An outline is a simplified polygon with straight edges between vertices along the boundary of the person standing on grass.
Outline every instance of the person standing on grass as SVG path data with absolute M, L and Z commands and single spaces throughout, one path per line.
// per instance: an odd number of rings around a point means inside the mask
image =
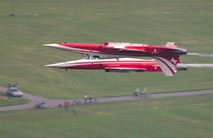
M 11 88 L 12 87 L 12 83 L 8 83 L 8 87 Z
M 66 100 L 64 103 L 65 110 L 68 110 L 68 102 Z
M 72 110 L 75 115 L 77 115 L 77 113 L 75 107 L 72 107 Z
M 17 89 L 19 85 L 18 81 L 17 80 L 15 85 L 16 87 Z
M 85 93 L 84 98 L 85 103 L 87 103 L 87 95 Z
M 147 90 L 147 88 L 145 88 L 143 92 L 143 95 L 148 95 Z
M 92 103 L 93 99 L 94 98 L 92 94 L 90 94 L 89 97 L 89 102 Z

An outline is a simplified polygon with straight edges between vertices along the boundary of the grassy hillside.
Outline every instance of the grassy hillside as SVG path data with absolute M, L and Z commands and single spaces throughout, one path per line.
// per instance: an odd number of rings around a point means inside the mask
M 4 93 L 0 92 L 0 107 L 3 106 L 4 106 L 19 105 L 29 103 L 30 101 L 29 100 L 18 97 L 9 97 Z
M 105 103 L 100 103 L 89 105 L 84 105 L 76 106 L 76 108 L 78 115 L 74 115 L 71 110 L 66 111 L 62 108 L 38 110 L 34 109 L 29 110 L 15 111 L 1 112 L 0 116 L 1 120 L 0 127 L 0 138 L 13 137 L 39 137 L 41 138 L 56 137 L 95 138 L 131 138 L 148 138 L 153 137 L 164 138 L 196 137 L 208 138 L 213 136 L 213 132 L 212 116 L 213 112 L 212 108 L 213 104 L 213 95 L 201 95 L 199 96 L 193 96 L 165 98 L 140 100 Z
M 0 85 L 7 86 L 8 82 L 20 81 L 20 89 L 33 94 L 53 98 L 82 98 L 84 93 L 92 93 L 97 97 L 128 95 L 138 87 L 142 89 L 146 87 L 151 93 L 155 93 L 176 91 L 202 89 L 209 89 L 213 88 L 213 70 L 208 68 L 189 69 L 188 71 L 179 72 L 173 77 L 166 77 L 161 73 L 132 73 L 128 74 L 104 73 L 104 71 L 85 71 L 73 70 L 65 71 L 43 67 L 43 65 L 65 61 L 80 59 L 85 56 L 69 52 L 43 47 L 41 46 L 46 43 L 70 42 L 79 43 L 103 43 L 109 41 L 143 43 L 157 45 L 164 45 L 170 41 L 176 42 L 179 47 L 188 49 L 188 52 L 212 54 L 213 50 L 212 43 L 213 45 L 212 13 L 212 0 L 177 0 L 172 2 L 168 0 L 155 0 L 149 1 L 131 0 L 119 0 L 115 1 L 93 0 L 88 1 L 84 0 L 23 0 L 15 1 L 15 16 L 10 16 L 12 9 L 12 1 L 0 0 L 0 67 Z M 184 56 L 180 58 L 183 63 L 212 63 L 212 58 L 208 57 Z

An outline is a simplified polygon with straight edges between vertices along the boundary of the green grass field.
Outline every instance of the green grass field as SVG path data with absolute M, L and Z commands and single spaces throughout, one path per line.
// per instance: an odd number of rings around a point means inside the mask
M 4 93 L 0 92 L 0 107 L 3 106 L 18 105 L 29 103 L 31 101 L 18 97 L 10 97 L 8 96 Z
M 206 53 L 211 54 L 213 50 L 212 46 L 213 42 L 212 37 L 213 33 L 212 26 L 212 4 L 210 0 L 200 1 L 192 1 L 179 0 L 172 2 L 166 0 L 154 1 L 127 1 L 103 1 L 91 0 L 90 2 L 84 1 L 75 1 L 61 0 L 63 1 L 49 0 L 42 1 L 34 0 L 32 1 L 22 0 L 15 2 L 15 16 L 9 16 L 12 11 L 12 1 L 1 0 L 0 5 L 0 41 L 0 53 L 1 64 L 0 69 L 0 85 L 6 86 L 10 82 L 19 81 L 22 90 L 36 95 L 53 98 L 81 98 L 84 93 L 92 93 L 97 97 L 113 96 L 128 95 L 138 87 L 142 89 L 147 87 L 150 92 L 155 93 L 177 91 L 201 89 L 209 89 L 213 88 L 213 70 L 208 68 L 202 68 L 190 69 L 187 71 L 179 72 L 173 77 L 165 77 L 163 73 L 132 73 L 128 74 L 112 73 L 106 73 L 103 71 L 87 71 L 71 70 L 67 71 L 43 67 L 43 65 L 65 61 L 80 59 L 85 56 L 73 53 L 45 47 L 41 46 L 46 43 L 70 42 L 79 43 L 103 43 L 107 41 L 144 43 L 156 45 L 164 45 L 169 41 L 175 41 L 179 47 L 188 49 L 188 52 L 199 53 Z M 212 57 L 183 56 L 180 60 L 184 63 L 212 63 Z
M 61 42 L 86 43 L 126 42 L 152 44 L 155 45 L 164 45 L 168 42 L 176 42 L 179 48 L 187 48 L 189 53 L 200 53 L 213 54 L 213 30 L 212 26 L 213 4 L 211 0 L 177 0 L 173 1 L 165 0 L 130 0 L 59 0 L 23 0 L 15 1 L 15 16 L 10 16 L 12 9 L 12 0 L 0 0 L 0 86 L 6 86 L 10 82 L 14 83 L 19 80 L 21 90 L 25 92 L 44 97 L 53 98 L 82 98 L 85 93 L 92 93 L 96 97 L 101 97 L 131 95 L 134 90 L 138 87 L 142 89 L 146 87 L 150 93 L 155 93 L 207 89 L 213 89 L 213 68 L 190 68 L 186 71 L 177 72 L 174 77 L 167 77 L 162 73 L 105 73 L 104 71 L 70 70 L 67 71 L 43 67 L 43 65 L 65 61 L 76 60 L 85 57 L 82 55 L 41 46 L 44 44 Z M 103 137 L 177 137 L 211 137 L 213 132 L 212 117 L 212 95 L 152 99 L 95 104 L 77 106 L 78 115 L 74 116 L 71 111 L 65 112 L 63 108 L 39 110 L 5 111 L 0 113 L 1 122 L 0 137 Z M 209 57 L 187 56 L 181 56 L 181 62 L 186 63 L 212 63 L 213 58 Z
M 169 98 L 151 99 L 131 101 L 104 103 L 100 103 L 89 105 L 75 106 L 78 113 L 75 117 L 71 110 L 65 111 L 63 107 L 54 109 L 48 109 L 38 110 L 36 109 L 17 111 L 0 112 L 1 121 L 0 126 L 0 134 L 1 138 L 8 137 L 28 137 L 35 138 L 39 137 L 44 138 L 58 137 L 93 138 L 139 138 L 156 137 L 163 138 L 170 137 L 179 138 L 198 137 L 207 138 L 212 137 L 213 133 L 212 115 L 213 113 L 212 107 L 213 103 L 212 99 L 213 95 L 203 95 L 199 96 L 175 97 Z

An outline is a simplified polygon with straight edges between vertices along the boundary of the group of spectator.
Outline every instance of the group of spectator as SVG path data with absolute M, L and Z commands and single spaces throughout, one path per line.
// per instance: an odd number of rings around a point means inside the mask
M 94 98 L 92 94 L 90 94 L 88 98 L 87 94 L 85 94 L 84 97 L 84 102 L 87 103 L 93 103 Z M 64 106 L 65 110 L 68 110 L 70 103 L 71 102 L 65 101 L 64 102 Z M 72 106 L 72 110 L 75 115 L 77 115 L 77 114 L 76 110 L 74 106 Z
M 65 110 L 69 110 L 68 109 L 70 103 L 67 101 L 65 101 L 64 104 Z M 76 110 L 74 106 L 72 106 L 72 110 L 75 115 L 77 115 L 77 114 Z
M 139 88 L 137 88 L 134 93 L 135 96 L 147 96 L 148 94 L 147 88 L 144 88 L 143 92 L 140 91 Z
M 13 86 L 11 82 L 7 84 L 9 85 L 8 86 L 9 88 L 14 87 L 18 88 L 19 84 L 19 82 L 17 80 L 16 82 Z
M 93 103 L 94 98 L 92 94 L 90 94 L 88 98 L 87 94 L 85 94 L 84 97 L 84 102 L 87 103 L 88 103 L 89 100 L 89 103 Z

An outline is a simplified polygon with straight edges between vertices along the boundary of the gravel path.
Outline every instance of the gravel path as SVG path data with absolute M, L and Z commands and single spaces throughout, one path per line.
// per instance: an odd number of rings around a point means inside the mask
M 151 94 L 146 97 L 132 96 L 112 97 L 100 98 L 96 99 L 96 102 L 110 102 L 115 101 L 132 100 L 138 99 L 155 98 L 169 97 L 180 96 L 187 96 L 194 95 L 209 94 L 213 94 L 213 89 L 211 90 L 207 90 L 191 91 L 185 92 L 167 93 L 155 94 Z M 64 105 L 63 104 L 65 100 L 71 103 L 75 100 L 73 99 L 50 99 L 37 96 L 33 95 L 23 92 L 23 98 L 30 100 L 31 102 L 27 104 L 22 105 L 8 106 L 4 107 L 0 107 L 0 111 L 18 110 L 25 109 L 29 109 L 34 107 L 34 105 L 40 103 L 45 102 L 45 105 L 48 106 L 57 106 L 60 104 Z M 0 86 L 0 92 L 2 92 L 6 93 L 7 89 L 7 88 Z M 84 102 L 83 99 L 75 99 L 78 101 L 82 103 Z

